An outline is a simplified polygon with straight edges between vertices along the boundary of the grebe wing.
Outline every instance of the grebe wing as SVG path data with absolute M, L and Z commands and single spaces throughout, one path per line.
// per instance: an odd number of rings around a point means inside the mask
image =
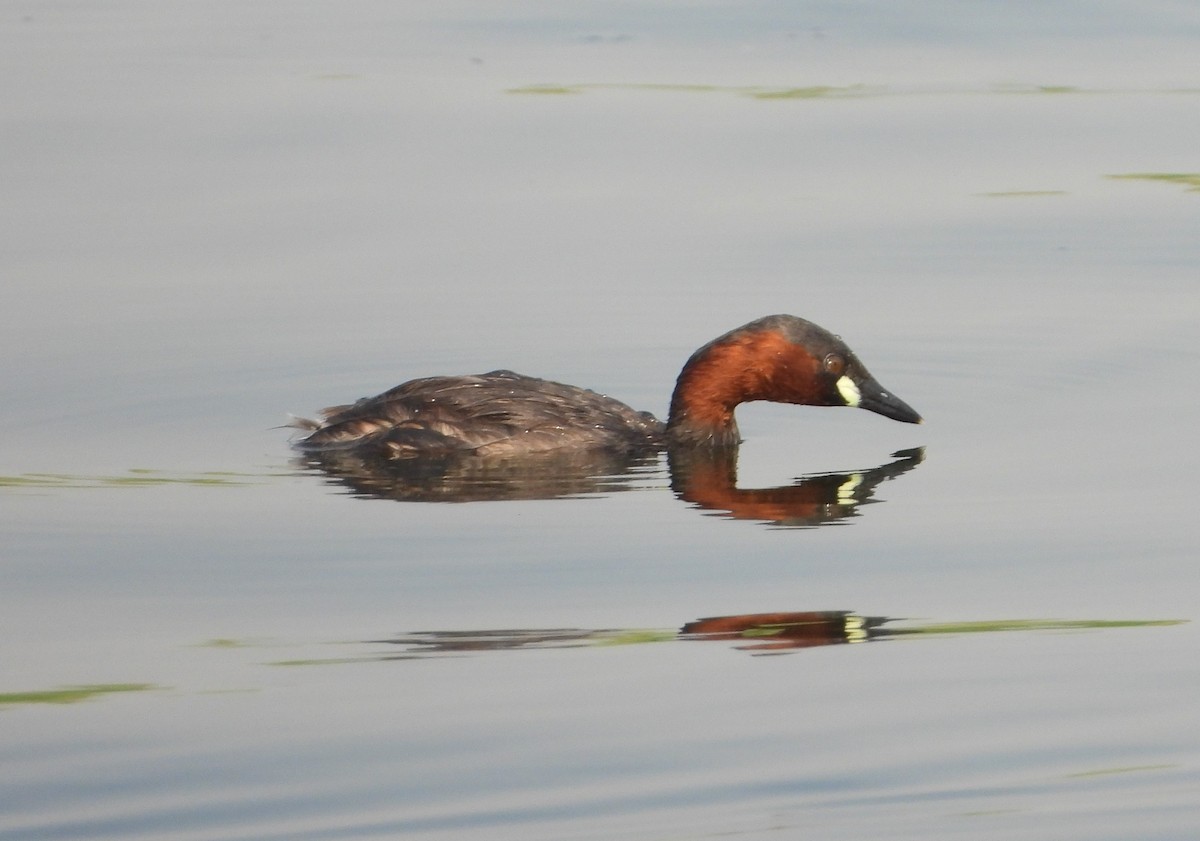
M 394 457 L 459 453 L 469 451 L 491 455 L 518 454 L 549 451 L 565 447 L 645 448 L 660 443 L 664 426 L 647 413 L 637 412 L 621 402 L 585 389 L 500 370 L 473 376 L 424 378 L 407 382 L 379 395 L 323 411 L 325 421 L 297 446 L 307 450 L 331 450 L 379 447 Z
M 353 449 L 378 447 L 390 450 L 410 449 L 427 453 L 460 451 L 471 447 L 448 432 L 470 424 L 473 413 L 471 409 L 486 382 L 483 377 L 434 377 L 412 380 L 373 397 L 363 398 L 351 404 L 321 409 L 322 423 L 300 420 L 293 425 L 315 429 L 311 434 L 297 443 L 298 448 L 313 451 Z

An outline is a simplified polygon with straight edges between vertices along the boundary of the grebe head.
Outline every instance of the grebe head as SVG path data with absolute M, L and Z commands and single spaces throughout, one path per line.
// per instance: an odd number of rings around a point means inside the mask
M 774 315 L 755 320 L 706 344 L 692 355 L 680 374 L 672 400 L 667 429 L 674 443 L 734 446 L 739 440 L 733 411 L 739 403 L 761 400 L 819 406 L 849 406 L 862 408 L 905 423 L 922 423 L 920 415 L 877 382 L 842 340 L 814 323 L 789 315 Z

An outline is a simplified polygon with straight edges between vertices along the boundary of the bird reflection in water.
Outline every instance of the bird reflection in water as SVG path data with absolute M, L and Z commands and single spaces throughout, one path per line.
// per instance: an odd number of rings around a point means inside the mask
M 788 653 L 800 649 L 901 638 L 935 638 L 954 635 L 1007 632 L 1104 630 L 1140 627 L 1162 627 L 1188 624 L 1186 619 L 1016 619 L 946 622 L 922 622 L 836 610 L 742 614 L 704 618 L 688 622 L 677 630 L 633 629 L 598 630 L 570 628 L 415 632 L 370 642 L 399 648 L 385 654 L 314 661 L 291 661 L 287 664 L 408 660 L 500 651 L 618 646 L 652 643 L 710 641 L 733 643 L 733 648 L 757 656 Z
M 663 480 L 661 459 L 657 453 L 623 454 L 587 451 L 502 458 L 453 458 L 410 460 L 376 459 L 349 452 L 310 453 L 296 460 L 301 468 L 322 474 L 327 482 L 359 497 L 408 501 L 464 502 L 494 500 L 530 500 L 592 495 L 655 487 Z M 671 450 L 667 457 L 670 487 L 679 499 L 718 515 L 793 527 L 811 527 L 840 521 L 859 515 L 858 507 L 872 502 L 876 487 L 915 468 L 924 458 L 923 447 L 893 453 L 892 460 L 872 469 L 802 476 L 792 483 L 778 487 L 745 489 L 737 487 L 737 450 Z
M 686 623 L 678 631 L 559 629 L 524 629 L 418 632 L 376 642 L 403 646 L 402 653 L 375 659 L 410 659 L 422 657 L 524 649 L 567 648 L 677 641 L 713 641 L 738 643 L 733 647 L 754 654 L 782 653 L 803 648 L 865 642 L 889 634 L 881 627 L 890 620 L 884 617 L 863 616 L 849 611 L 803 611 L 733 615 L 700 619 Z
M 859 515 L 858 506 L 879 501 L 873 499 L 876 488 L 884 481 L 895 478 L 911 470 L 924 460 L 924 448 L 916 448 L 892 453 L 894 460 L 869 470 L 814 474 L 798 478 L 791 484 L 777 487 L 742 489 L 737 487 L 736 451 L 672 451 L 669 455 L 672 489 L 679 498 L 699 508 L 732 518 L 756 520 L 782 526 L 812 527 L 836 522 Z

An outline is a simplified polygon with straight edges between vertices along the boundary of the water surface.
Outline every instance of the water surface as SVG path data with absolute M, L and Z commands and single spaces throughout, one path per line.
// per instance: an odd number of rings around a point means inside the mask
M 1064 3 L 987 19 L 936 3 L 906 10 L 741 4 L 705 7 L 406 4 L 174 7 L 131 2 L 15 9 L 0 23 L 5 78 L 1 379 L 0 726 L 0 838 L 546 838 L 859 837 L 1186 838 L 1197 825 L 1195 452 L 1199 243 L 1197 19 L 1183 6 L 1112 3 L 1084 19 Z M 754 317 L 791 311 L 841 334 L 877 376 L 927 418 L 918 428 L 857 411 L 744 406 L 737 486 L 719 496 L 679 493 L 664 460 L 547 498 L 438 502 L 386 499 L 297 465 L 280 423 L 420 376 L 507 368 L 595 388 L 662 416 L 680 364 L 700 344 Z M 843 613 L 891 620 L 822 636 L 773 620 L 707 636 L 681 631 L 701 618 Z M 819 517 L 762 508 L 764 489 L 826 488 Z M 854 498 L 855 476 L 876 476 L 869 497 Z

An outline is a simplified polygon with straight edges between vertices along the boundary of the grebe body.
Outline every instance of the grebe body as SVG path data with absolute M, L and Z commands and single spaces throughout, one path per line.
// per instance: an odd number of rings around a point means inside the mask
M 620 453 L 669 448 L 735 448 L 740 440 L 734 415 L 737 404 L 758 400 L 818 406 L 854 406 L 903 422 L 920 423 L 922 418 L 903 401 L 881 387 L 841 339 L 809 321 L 786 314 L 763 317 L 718 337 L 694 352 L 678 377 L 666 423 L 597 392 L 502 370 L 479 375 L 424 378 L 410 381 L 379 395 L 322 411 L 323 421 L 295 420 L 294 425 L 309 432 L 294 445 L 303 452 L 346 452 L 389 458 L 523 455 L 569 450 L 602 449 Z

